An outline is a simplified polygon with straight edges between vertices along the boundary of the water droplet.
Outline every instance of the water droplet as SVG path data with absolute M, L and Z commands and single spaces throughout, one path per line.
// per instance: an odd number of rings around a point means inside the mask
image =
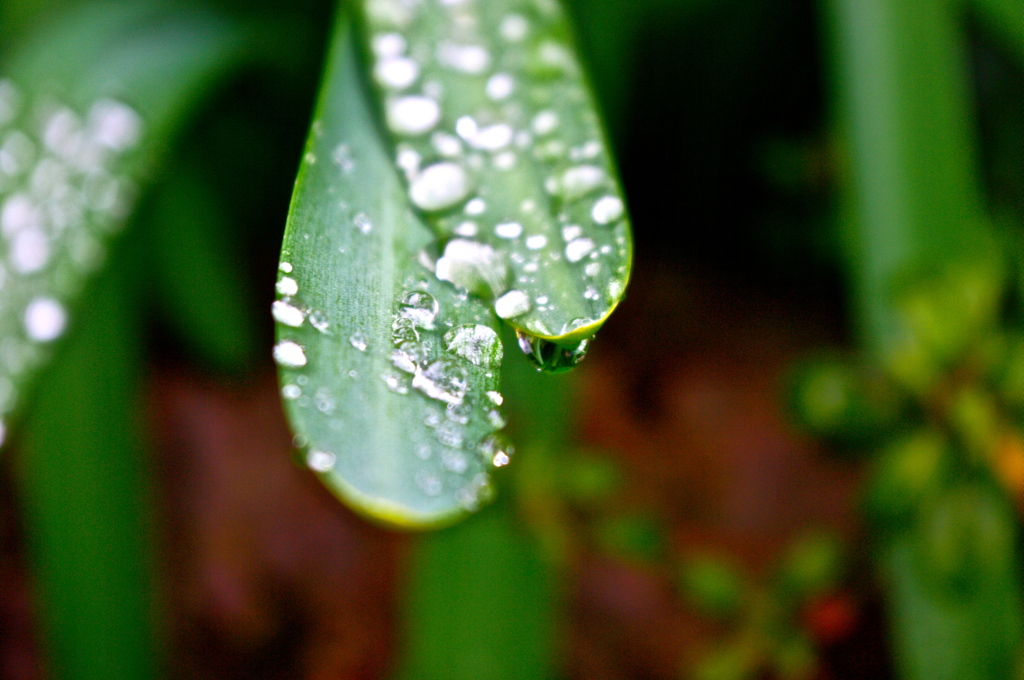
M 544 136 L 552 133 L 557 127 L 559 122 L 557 114 L 550 110 L 546 110 L 537 114 L 532 121 L 531 126 L 534 133 L 539 136 Z
M 523 228 L 521 224 L 514 222 L 497 224 L 494 231 L 497 237 L 508 239 L 513 239 L 517 238 L 522 234 Z
M 507 319 L 522 315 L 530 310 L 530 301 L 528 296 L 524 292 L 517 290 L 511 290 L 506 293 L 495 301 L 495 312 L 500 318 Z
M 133 109 L 122 103 L 107 99 L 96 101 L 90 109 L 88 117 L 91 138 L 101 145 L 116 152 L 122 152 L 135 146 L 141 138 L 142 126 L 142 119 Z
M 440 308 L 439 304 L 431 294 L 423 291 L 413 291 L 408 293 L 402 298 L 399 309 L 400 316 L 411 320 L 416 327 L 431 328 L 433 323 L 439 312 Z
M 322 333 L 328 333 L 329 323 L 325 312 L 314 310 L 309 313 L 308 318 L 309 323 L 318 331 Z
M 445 334 L 444 338 L 446 350 L 466 359 L 475 365 L 487 368 L 500 366 L 503 356 L 503 348 L 497 333 L 490 327 L 478 324 L 465 324 L 452 329 Z
M 463 153 L 462 144 L 458 137 L 442 132 L 435 132 L 431 138 L 431 144 L 438 153 L 440 155 L 447 158 L 457 158 Z
M 543 235 L 534 235 L 526 238 L 526 245 L 528 249 L 535 250 L 543 248 L 547 245 L 547 237 Z
M 368 234 L 373 229 L 373 225 L 369 217 L 364 213 L 361 212 L 354 216 L 353 221 L 354 226 L 363 234 Z
M 411 95 L 391 100 L 387 105 L 387 125 L 394 133 L 414 136 L 426 133 L 435 127 L 440 120 L 441 116 L 440 108 L 437 102 L 429 97 Z
M 411 319 L 399 315 L 392 324 L 392 340 L 395 345 L 400 345 L 405 342 L 415 342 L 419 341 L 419 335 Z
M 482 441 L 479 447 L 479 451 L 485 460 L 497 467 L 502 467 L 508 464 L 514 452 L 514 448 L 505 436 L 497 433 L 489 436 Z
M 441 455 L 442 463 L 446 470 L 455 474 L 462 474 L 466 472 L 468 465 L 465 455 L 458 451 L 451 449 L 442 449 Z
M 482 214 L 486 211 L 486 204 L 484 200 L 478 197 L 472 199 L 466 204 L 465 209 L 466 214 L 474 216 Z
M 508 269 L 501 254 L 489 246 L 473 241 L 462 239 L 453 239 L 446 244 L 443 256 L 436 262 L 436 275 L 439 279 L 448 281 L 475 294 L 484 296 L 493 295 L 504 289 L 508 275 Z
M 281 262 L 279 266 L 279 270 L 285 273 L 291 273 L 293 269 L 292 265 L 287 262 Z
M 566 259 L 571 263 L 575 263 L 581 260 L 595 248 L 594 242 L 590 239 L 586 238 L 576 238 L 567 244 L 565 250 Z
M 412 85 L 419 76 L 419 65 L 414 60 L 404 57 L 396 56 L 382 59 L 375 65 L 374 74 L 378 82 L 384 87 L 396 90 L 402 90 Z
M 606 173 L 602 168 L 591 165 L 581 165 L 566 170 L 561 177 L 560 185 L 561 193 L 566 200 L 574 200 L 583 196 L 598 188 L 606 179 Z
M 380 58 L 385 58 L 399 56 L 405 52 L 407 44 L 405 39 L 401 34 L 395 33 L 387 33 L 374 36 L 372 43 L 372 48 L 376 56 Z
M 332 453 L 315 449 L 310 449 L 307 454 L 306 458 L 307 464 L 314 471 L 323 473 L 328 472 L 333 469 L 336 463 L 336 456 Z
M 450 421 L 443 421 L 434 429 L 434 433 L 439 442 L 448 447 L 455 448 L 461 448 L 463 445 L 463 428 L 457 423 Z
M 50 253 L 49 241 L 41 229 L 32 228 L 19 232 L 13 237 L 10 247 L 9 257 L 11 264 L 16 271 L 25 274 L 36 272 L 43 268 L 49 259 Z
M 385 373 L 380 376 L 390 390 L 396 393 L 404 395 L 408 393 L 408 389 L 402 382 L 399 376 L 389 373 Z
M 302 390 L 298 385 L 292 384 L 284 385 L 281 390 L 282 397 L 286 399 L 293 400 L 299 398 L 302 394 Z
M 64 308 L 57 300 L 47 297 L 37 297 L 30 302 L 26 308 L 23 319 L 26 333 L 31 340 L 39 342 L 50 342 L 60 337 L 66 327 L 67 317 Z
M 350 147 L 346 144 L 339 144 L 332 153 L 332 159 L 345 174 L 350 173 L 355 167 L 355 162 L 352 156 Z
M 484 47 L 477 45 L 460 45 L 448 42 L 438 45 L 437 56 L 439 62 L 456 70 L 470 74 L 480 74 L 487 70 L 490 64 L 490 54 Z
M 543 338 L 535 337 L 517 330 L 517 338 L 520 348 L 540 370 L 556 373 L 563 372 L 577 365 L 585 356 L 590 344 L 589 338 L 570 346 L 562 346 Z
M 477 235 L 479 230 L 476 223 L 470 221 L 466 221 L 461 223 L 453 230 L 456 235 L 468 238 L 471 238 Z
M 592 208 L 591 215 L 595 222 L 602 224 L 608 224 L 621 218 L 624 213 L 624 207 L 623 202 L 619 198 L 612 196 L 605 196 L 598 200 Z
M 505 148 L 511 143 L 513 136 L 513 129 L 508 125 L 503 123 L 499 123 L 475 130 L 475 133 L 468 137 L 467 141 L 475 148 L 488 151 L 496 151 Z
M 276 289 L 279 294 L 283 296 L 295 296 L 298 292 L 298 287 L 297 283 L 293 278 L 287 277 L 283 277 L 276 283 Z
M 500 101 L 508 98 L 512 93 L 515 87 L 515 82 L 511 75 L 504 73 L 497 73 L 490 77 L 487 82 L 485 89 L 487 96 L 494 101 Z
M 501 36 L 506 40 L 510 42 L 520 42 L 525 38 L 529 30 L 529 23 L 524 17 L 518 14 L 510 14 L 502 19 L 499 29 Z
M 411 181 L 409 192 L 412 202 L 422 210 L 430 212 L 443 210 L 453 207 L 465 199 L 471 191 L 470 178 L 462 166 L 451 162 L 442 162 L 427 167 Z
M 507 425 L 507 421 L 500 411 L 495 409 L 488 412 L 487 416 L 488 422 L 494 429 L 502 429 Z
M 280 323 L 293 327 L 297 327 L 301 326 L 305 318 L 305 312 L 283 300 L 277 300 L 272 305 L 272 315 L 274 319 Z
M 443 491 L 443 485 L 441 479 L 432 473 L 427 471 L 421 471 L 416 474 L 415 479 L 418 487 L 428 496 L 437 496 Z
M 399 348 L 392 351 L 390 359 L 393 365 L 397 368 L 408 373 L 414 374 L 427 359 L 427 351 L 423 346 L 417 342 L 409 341 L 401 344 Z
M 467 381 L 468 375 L 466 369 L 446 360 L 438 360 L 431 364 L 425 371 L 419 372 L 413 377 L 412 386 L 425 394 L 430 398 L 454 404 L 461 404 L 468 389 Z
M 366 335 L 359 331 L 357 331 L 350 336 L 350 344 L 356 349 L 361 352 L 365 352 L 368 347 L 368 341 Z
M 600 271 L 600 263 L 596 262 L 592 262 L 587 264 L 584 269 L 586 275 L 592 277 L 596 276 Z
M 273 348 L 273 355 L 276 362 L 281 366 L 295 368 L 306 365 L 307 361 L 303 347 L 292 341 L 281 341 Z
M 489 400 L 497 406 L 501 406 L 503 402 L 503 398 L 501 394 L 496 391 L 487 391 L 486 394 Z

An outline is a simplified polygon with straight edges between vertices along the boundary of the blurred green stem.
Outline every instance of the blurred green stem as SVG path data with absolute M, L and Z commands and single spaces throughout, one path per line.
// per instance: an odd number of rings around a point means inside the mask
M 29 547 L 39 601 L 39 624 L 51 678 L 58 680 L 151 680 L 159 677 L 154 624 L 149 495 L 149 481 L 138 435 L 142 405 L 139 398 L 140 330 L 132 297 L 125 268 L 124 249 L 120 249 L 106 274 L 94 284 L 76 320 L 78 324 L 40 384 L 27 426 L 19 473 Z
M 825 0 L 833 30 L 838 112 L 848 137 L 848 181 L 845 210 L 849 220 L 849 269 L 864 343 L 872 357 L 924 397 L 948 368 L 997 316 L 1001 289 L 1001 258 L 983 210 L 975 156 L 962 39 L 950 4 L 928 0 Z M 1023 637 L 1018 563 L 1013 539 L 1005 541 L 997 551 L 986 544 L 1012 532 L 1012 516 L 1005 502 L 956 503 L 968 487 L 959 479 L 936 490 L 935 508 L 914 507 L 919 515 L 950 508 L 946 523 L 919 520 L 909 528 L 880 527 L 878 563 L 887 587 L 892 637 L 901 676 L 908 680 L 1001 680 L 1009 678 Z M 937 555 L 966 568 L 963 584 L 934 573 L 943 571 Z M 975 544 L 956 532 L 962 528 Z

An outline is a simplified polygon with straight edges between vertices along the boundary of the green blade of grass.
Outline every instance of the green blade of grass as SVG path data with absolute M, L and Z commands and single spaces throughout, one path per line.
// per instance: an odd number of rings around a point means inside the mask
M 553 667 L 554 601 L 553 575 L 528 537 L 521 533 L 511 506 L 504 502 L 458 526 L 420 537 L 415 549 L 406 596 L 405 640 L 396 677 L 402 680 L 541 680 L 555 676 Z
M 157 11 L 147 6 L 92 5 L 57 20 L 11 61 L 9 69 L 0 78 L 0 262 L 0 287 L 4 292 L 0 311 L 0 442 L 6 422 L 20 403 L 25 386 L 32 381 L 71 322 L 70 311 L 90 276 L 104 263 L 109 241 L 118 233 L 132 209 L 141 184 L 147 180 L 161 154 L 199 96 L 242 55 L 243 35 L 235 27 L 206 12 Z
M 142 330 L 135 314 L 140 274 L 132 269 L 122 246 L 114 258 L 116 266 L 89 287 L 89 300 L 81 322 L 45 376 L 33 401 L 18 467 L 41 639 L 49 677 L 59 680 L 111 679 L 144 680 L 161 677 L 154 591 L 151 572 L 152 538 L 147 507 L 149 488 L 138 426 L 142 416 L 139 394 Z
M 841 116 L 849 134 L 849 191 L 845 208 L 852 217 L 848 230 L 850 265 L 864 342 L 896 378 L 917 392 L 926 391 L 978 332 L 996 320 L 1004 272 L 992 231 L 982 210 L 962 47 L 949 5 L 925 0 L 906 2 L 835 0 L 826 4 L 835 25 L 836 87 Z
M 629 276 L 632 252 L 630 229 L 622 196 L 596 107 L 575 52 L 569 23 L 558 3 L 496 0 L 490 2 L 405 4 L 396 0 L 367 0 L 364 4 L 364 38 L 395 163 L 405 177 L 409 198 L 445 245 L 437 275 L 493 303 L 496 313 L 527 338 L 522 347 L 545 368 L 561 368 L 578 361 L 582 353 L 564 355 L 546 348 L 547 341 L 572 349 L 595 333 L 622 298 Z
M 353 507 L 376 520 L 403 527 L 418 528 L 450 522 L 476 507 L 490 495 L 490 469 L 507 463 L 509 451 L 495 431 L 504 425 L 497 389 L 502 352 L 496 320 L 484 304 L 436 278 L 428 268 L 433 235 L 412 211 L 377 130 L 361 83 L 348 17 L 342 4 L 321 95 L 288 215 L 274 309 L 278 339 L 275 349 L 286 409 L 310 467 L 320 473 L 322 481 Z

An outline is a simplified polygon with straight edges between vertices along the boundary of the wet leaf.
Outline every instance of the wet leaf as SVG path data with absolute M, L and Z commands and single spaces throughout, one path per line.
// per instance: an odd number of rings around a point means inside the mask
M 6 420 L 23 399 L 22 391 L 51 356 L 52 348 L 73 322 L 71 311 L 91 276 L 104 262 L 110 243 L 132 211 L 139 190 L 153 170 L 160 153 L 205 88 L 239 57 L 243 43 L 241 31 L 206 12 L 157 10 L 150 6 L 99 5 L 87 7 L 56 22 L 25 48 L 0 75 L 0 381 L 0 443 Z
M 631 268 L 631 236 L 624 203 L 596 107 L 575 51 L 568 22 L 557 1 L 507 0 L 482 2 L 409 4 L 393 0 L 366 0 L 363 21 L 364 43 L 379 101 L 379 110 L 398 171 L 403 175 L 409 198 L 444 245 L 436 275 L 493 303 L 494 311 L 526 338 L 520 344 L 542 369 L 563 370 L 578 362 L 586 348 L 579 345 L 595 333 L 622 298 Z
M 279 330 L 274 354 L 279 366 L 284 403 L 308 464 L 332 490 L 358 510 L 374 519 L 403 527 L 420 528 L 450 522 L 486 501 L 491 493 L 490 469 L 507 464 L 512 450 L 496 432 L 504 425 L 497 388 L 502 354 L 496 319 L 486 304 L 436 277 L 431 270 L 434 236 L 413 210 L 374 122 L 370 101 L 365 93 L 348 19 L 341 9 L 321 95 L 297 181 L 285 235 L 273 313 Z

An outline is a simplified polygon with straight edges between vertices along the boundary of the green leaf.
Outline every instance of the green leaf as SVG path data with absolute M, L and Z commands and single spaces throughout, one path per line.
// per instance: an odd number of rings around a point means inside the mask
M 410 199 L 444 245 L 436 275 L 492 302 L 496 313 L 522 334 L 521 348 L 543 368 L 560 369 L 577 364 L 586 348 L 579 343 L 593 336 L 622 298 L 630 272 L 631 236 L 623 200 L 594 101 L 575 52 L 569 23 L 556 1 L 494 0 L 488 2 L 407 4 L 396 0 L 365 0 L 364 39 L 380 101 L 381 114 L 398 170 L 404 175 Z
M 402 680 L 541 680 L 554 677 L 555 593 L 553 573 L 542 561 L 535 546 L 519 530 L 523 521 L 515 516 L 508 503 L 502 503 L 458 526 L 422 536 L 414 549 L 410 583 L 405 598 L 405 639 L 396 677 Z
M 149 177 L 165 146 L 201 93 L 238 60 L 243 43 L 241 31 L 212 15 L 194 10 L 180 13 L 150 6 L 92 5 L 57 21 L 11 61 L 6 75 L 0 75 L 0 263 L 0 288 L 4 292 L 0 309 L 0 442 L 5 421 L 22 400 L 22 391 L 51 356 L 53 346 L 71 324 L 69 311 L 93 272 L 103 264 L 110 241 L 123 226 L 134 205 L 141 184 Z
M 347 14 L 341 7 L 322 91 L 295 189 L 283 245 L 274 314 L 279 335 L 275 350 L 287 412 L 311 468 L 320 473 L 322 481 L 358 510 L 375 519 L 398 526 L 420 528 L 453 521 L 490 497 L 490 468 L 506 464 L 511 450 L 495 432 L 504 425 L 497 388 L 502 351 L 495 317 L 482 302 L 436 278 L 430 269 L 433 234 L 411 210 L 406 195 L 374 124 L 368 98 L 364 94 Z

